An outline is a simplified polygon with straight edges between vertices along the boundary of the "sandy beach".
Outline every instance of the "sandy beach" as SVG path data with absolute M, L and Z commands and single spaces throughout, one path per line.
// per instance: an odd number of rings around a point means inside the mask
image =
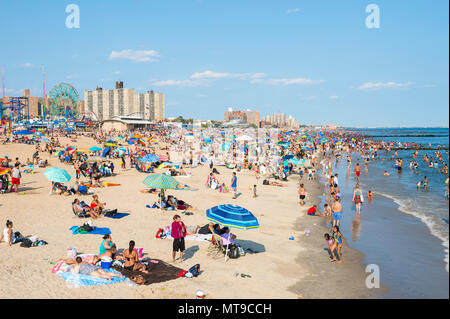
M 287 187 L 263 186 L 262 179 L 256 180 L 253 172 L 245 171 L 238 172 L 240 197 L 233 201 L 231 193 L 225 194 L 206 188 L 205 183 L 209 170 L 206 165 L 191 169 L 192 177 L 178 178 L 180 182 L 199 189 L 198 191 L 167 191 L 198 208 L 191 216 L 182 215 L 182 219 L 187 226 L 204 225 L 208 222 L 205 216 L 205 210 L 218 204 L 231 204 L 245 206 L 259 219 L 260 228 L 253 230 L 231 230 L 237 237 L 237 242 L 245 249 L 249 248 L 257 252 L 224 262 L 223 258 L 213 259 L 207 255 L 208 242 L 186 241 L 185 262 L 173 264 L 186 270 L 195 264 L 200 264 L 202 272 L 197 278 L 183 278 L 146 286 L 129 286 L 127 282 L 97 287 L 68 288 L 66 282 L 51 272 L 53 262 L 66 257 L 67 247 L 75 247 L 79 253 L 97 253 L 101 242 L 101 235 L 73 235 L 69 227 L 82 225 L 83 221 L 73 215 L 71 207 L 74 196 L 50 195 L 50 183 L 43 175 L 45 169 L 36 168 L 36 174 L 23 174 L 19 194 L 11 193 L 0 195 L 0 222 L 5 223 L 7 219 L 14 221 L 14 229 L 25 235 L 35 235 L 49 243 L 45 246 L 25 248 L 15 245 L 9 247 L 4 243 L 0 243 L 0 277 L 2 281 L 0 292 L 2 298 L 193 298 L 198 289 L 203 290 L 208 298 L 374 298 L 382 296 L 382 289 L 367 289 L 364 284 L 366 274 L 361 263 L 361 253 L 343 245 L 344 260 L 342 264 L 331 263 L 323 233 L 330 231 L 324 225 L 324 218 L 307 216 L 306 209 L 319 202 L 317 196 L 321 194 L 321 186 L 315 181 L 305 182 L 307 193 L 306 204 L 302 209 L 298 202 L 297 187 L 298 175 L 291 176 Z M 154 238 L 158 229 L 171 224 L 174 213 L 146 208 L 157 200 L 157 196 L 138 192 L 146 186 L 141 182 L 147 175 L 130 168 L 122 170 L 115 159 L 116 176 L 109 177 L 104 181 L 122 184 L 117 187 L 93 188 L 101 201 L 107 203 L 107 208 L 115 208 L 130 215 L 118 220 L 103 217 L 94 221 L 94 226 L 111 228 L 113 242 L 120 248 L 127 248 L 129 240 L 135 240 L 137 247 L 143 247 L 144 256 L 171 262 L 172 240 Z M 18 158 L 23 162 L 33 154 L 35 146 L 20 144 L 0 145 L 0 154 Z M 70 174 L 75 174 L 72 166 L 61 164 L 55 154 L 42 153 L 42 157 L 49 160 L 51 165 L 67 169 Z M 61 143 L 85 148 L 97 145 L 91 139 L 81 137 L 76 144 L 62 137 Z M 228 183 L 231 177 L 232 170 L 218 166 L 219 179 Z M 251 186 L 257 184 L 258 198 L 252 198 Z M 79 196 L 88 203 L 92 196 Z M 305 235 L 305 228 L 310 229 L 310 236 Z M 236 272 L 252 277 L 235 276 Z

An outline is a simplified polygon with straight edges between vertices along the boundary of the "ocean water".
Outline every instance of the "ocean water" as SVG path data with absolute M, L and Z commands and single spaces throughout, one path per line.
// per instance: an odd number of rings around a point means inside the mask
M 348 169 L 345 156 L 335 164 L 333 173 L 338 173 L 344 211 L 341 223 L 341 229 L 349 245 L 361 251 L 366 255 L 364 264 L 377 264 L 380 268 L 382 282 L 390 288 L 385 298 L 448 298 L 449 294 L 448 272 L 449 252 L 449 201 L 444 197 L 446 176 L 439 169 L 426 167 L 423 157 L 426 153 L 435 160 L 434 150 L 421 150 L 416 160 L 419 166 L 417 172 L 408 168 L 413 151 L 401 150 L 398 155 L 403 161 L 403 169 L 400 173 L 394 168 L 395 160 L 392 156 L 394 152 L 387 154 L 383 151 L 379 152 L 377 160 L 369 162 L 366 174 L 361 156 L 356 153 L 352 153 L 352 168 Z M 433 147 L 449 144 L 449 129 L 417 129 L 357 129 L 354 133 L 370 135 L 390 135 L 391 137 L 369 138 L 397 142 L 414 142 Z M 363 168 L 360 183 L 365 199 L 361 212 L 361 217 L 357 218 L 355 208 L 352 204 L 353 189 L 356 183 L 354 167 L 358 160 Z M 425 175 L 430 182 L 428 191 L 418 190 L 416 185 Z M 373 202 L 367 200 L 367 190 L 371 190 L 375 193 Z M 448 164 L 448 151 L 441 150 L 444 160 Z M 437 135 L 433 137 L 418 137 L 417 135 Z M 385 170 L 389 171 L 390 176 L 383 176 Z M 412 137 L 398 136 L 399 135 L 416 135 Z

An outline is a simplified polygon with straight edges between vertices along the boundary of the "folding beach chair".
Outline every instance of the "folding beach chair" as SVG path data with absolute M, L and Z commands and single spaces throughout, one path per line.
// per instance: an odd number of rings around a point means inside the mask
M 214 258 L 218 256 L 221 257 L 225 254 L 225 250 L 222 244 L 222 240 L 221 236 L 214 233 L 212 235 L 212 239 L 211 243 L 208 247 L 208 250 L 207 255 Z

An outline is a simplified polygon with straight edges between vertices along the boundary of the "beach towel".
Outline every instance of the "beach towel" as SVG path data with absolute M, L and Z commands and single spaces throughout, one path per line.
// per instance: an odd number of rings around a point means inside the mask
M 109 228 L 104 228 L 94 227 L 94 230 L 89 232 L 83 233 L 85 232 L 79 232 L 79 226 L 73 226 L 69 229 L 72 231 L 73 235 L 80 234 L 87 234 L 102 235 L 106 235 L 111 234 L 111 232 Z
M 128 278 L 139 275 L 143 276 L 146 281 L 145 285 L 157 283 L 164 282 L 178 278 L 177 275 L 184 270 L 183 269 L 173 266 L 161 260 L 155 259 L 154 260 L 158 261 L 157 263 L 149 262 L 147 268 L 150 274 L 146 274 L 138 271 L 131 271 L 120 267 L 114 266 L 112 268 Z
M 66 281 L 68 287 L 76 287 L 95 286 L 99 286 L 118 283 L 125 281 L 128 278 L 124 277 L 120 278 L 118 277 L 114 277 L 109 280 L 81 274 L 76 274 L 69 272 L 63 272 L 56 274 L 60 277 Z M 113 269 L 105 270 L 107 272 L 114 272 L 120 275 L 120 273 Z
M 115 219 L 120 219 L 129 215 L 131 214 L 128 213 L 118 213 L 112 216 L 108 216 L 106 214 L 104 217 Z

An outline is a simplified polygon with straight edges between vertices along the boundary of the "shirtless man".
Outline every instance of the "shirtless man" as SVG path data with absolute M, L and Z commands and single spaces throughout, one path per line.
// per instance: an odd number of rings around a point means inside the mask
M 333 227 L 335 226 L 339 226 L 341 218 L 342 218 L 342 206 L 340 203 L 340 198 L 336 198 L 336 201 L 332 204 L 333 218 Z

